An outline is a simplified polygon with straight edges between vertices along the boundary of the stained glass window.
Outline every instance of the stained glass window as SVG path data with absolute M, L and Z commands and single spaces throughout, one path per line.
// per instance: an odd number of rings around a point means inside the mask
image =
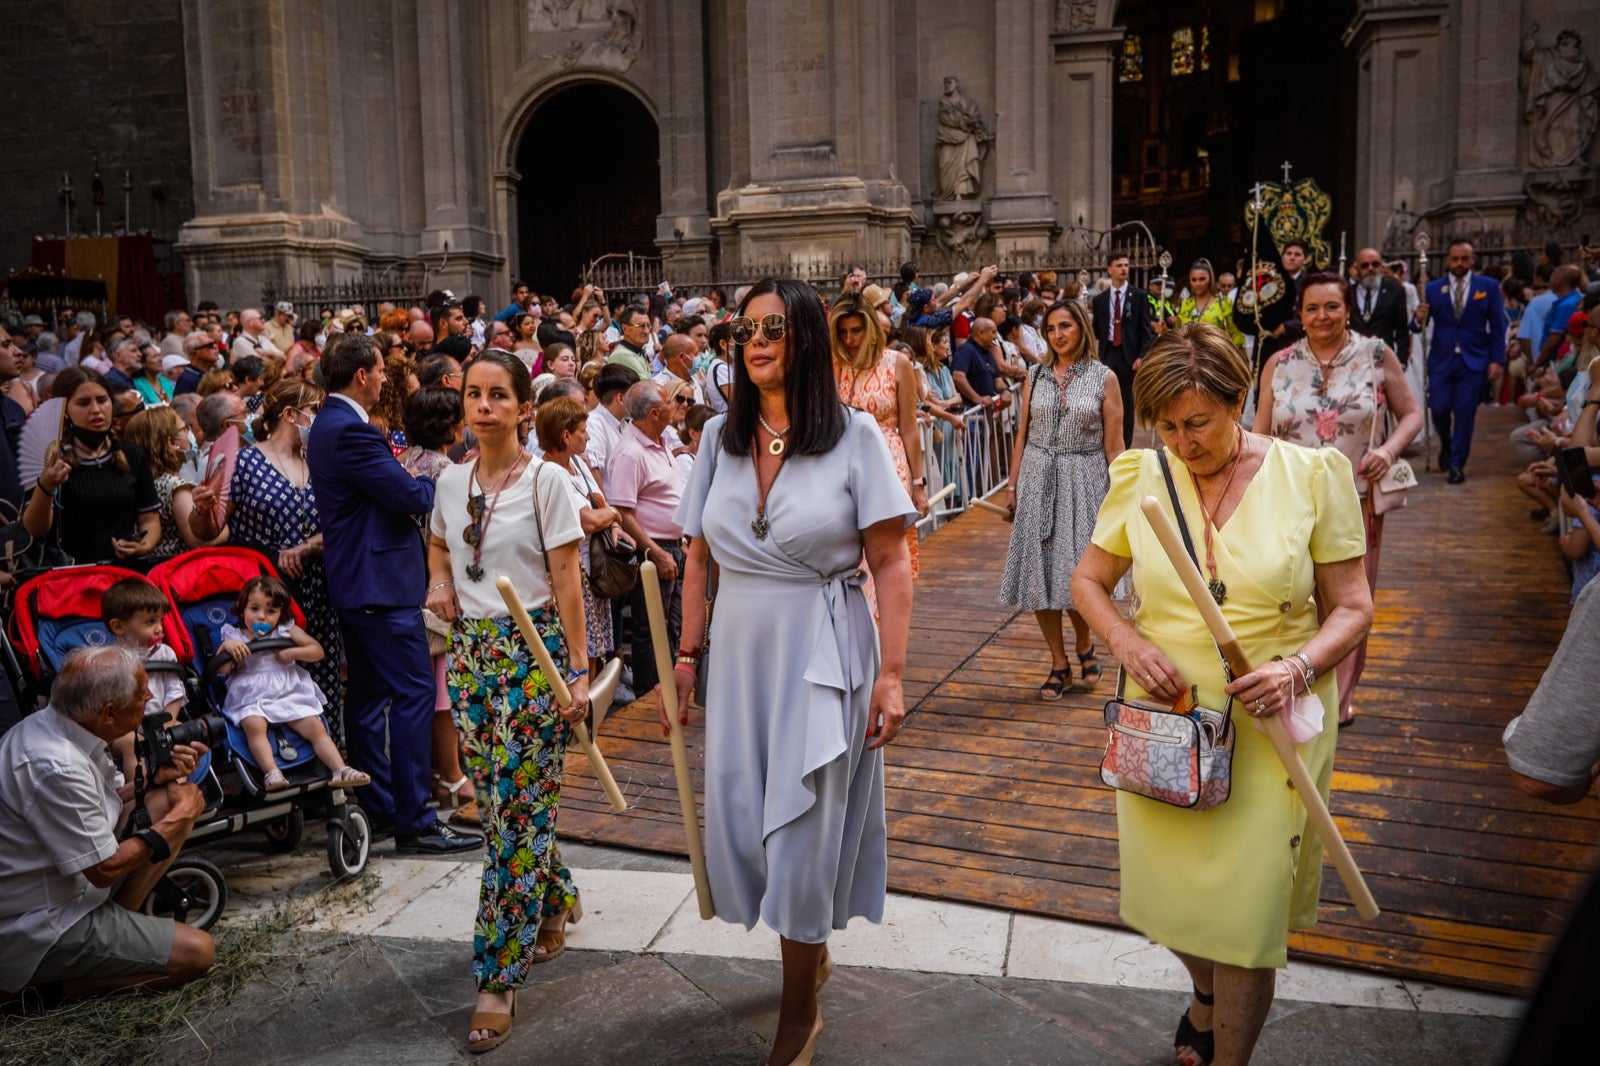
M 1129 35 L 1124 38 L 1120 59 L 1118 79 L 1120 83 L 1142 82 L 1144 60 L 1141 39 L 1135 35 Z
M 1199 70 L 1208 72 L 1211 68 L 1211 46 L 1209 25 L 1202 25 L 1201 32 L 1199 54 Z
M 1195 44 L 1193 27 L 1184 26 L 1171 31 L 1170 73 L 1174 76 L 1184 76 L 1195 72 Z

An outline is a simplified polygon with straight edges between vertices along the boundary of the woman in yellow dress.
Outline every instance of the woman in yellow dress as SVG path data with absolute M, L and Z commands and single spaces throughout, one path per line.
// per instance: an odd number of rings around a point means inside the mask
M 1221 710 L 1232 695 L 1236 709 L 1258 718 L 1296 710 L 1295 719 L 1320 724 L 1321 732 L 1299 744 L 1300 753 L 1326 799 L 1337 734 L 1334 666 L 1368 633 L 1373 607 L 1363 569 L 1364 533 L 1349 460 L 1333 449 L 1312 450 L 1248 432 L 1238 423 L 1251 380 L 1248 365 L 1224 330 L 1193 322 L 1162 335 L 1146 354 L 1134 383 L 1136 415 L 1159 434 L 1203 573 L 1256 670 L 1228 684 L 1210 634 L 1138 506 L 1152 495 L 1171 513 L 1171 502 L 1156 451 L 1130 449 L 1115 460 L 1091 544 L 1075 571 L 1071 594 L 1081 613 L 1123 666 L 1128 697 L 1174 702 L 1195 685 L 1201 705 Z M 1121 876 L 1121 915 L 1129 925 L 1176 953 L 1193 978 L 1194 1000 L 1182 1019 L 1175 1044 L 1182 1065 L 1247 1063 L 1274 996 L 1275 970 L 1286 966 L 1287 931 L 1312 925 L 1317 916 L 1324 848 L 1266 735 L 1239 719 L 1229 800 L 1206 811 L 1186 810 L 1126 792 L 1117 793 Z M 1134 615 L 1124 619 L 1111 601 L 1112 589 L 1132 567 Z M 1315 592 L 1330 608 L 1319 629 Z
M 1201 321 L 1222 328 L 1241 352 L 1245 349 L 1244 335 L 1233 322 L 1233 302 L 1218 290 L 1214 271 L 1209 260 L 1200 257 L 1191 266 L 1188 279 L 1188 289 L 1177 311 L 1177 318 L 1180 324 Z

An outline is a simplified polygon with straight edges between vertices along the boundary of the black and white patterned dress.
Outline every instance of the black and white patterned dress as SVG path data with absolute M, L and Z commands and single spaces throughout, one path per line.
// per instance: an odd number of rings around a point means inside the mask
M 1079 559 L 1088 545 L 1109 483 L 1102 416 L 1105 384 L 1105 365 L 1085 357 L 1068 369 L 1064 380 L 1059 382 L 1051 369 L 1036 365 L 1030 369 L 1031 393 L 1026 440 L 1017 481 L 1015 513 L 999 597 L 1002 604 L 1032 611 L 1071 609 L 1070 580 Z

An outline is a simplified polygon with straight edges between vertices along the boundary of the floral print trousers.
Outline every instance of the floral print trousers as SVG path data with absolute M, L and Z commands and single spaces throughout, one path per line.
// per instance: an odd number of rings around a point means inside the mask
M 485 860 L 474 932 L 474 972 L 480 991 L 500 992 L 520 987 L 531 964 L 541 919 L 558 914 L 576 901 L 577 891 L 558 851 L 556 823 L 569 726 L 560 716 L 548 681 L 539 669 L 520 631 L 509 617 L 457 620 L 452 633 L 446 683 L 455 720 L 462 734 L 466 766 L 473 779 L 485 831 Z M 553 607 L 547 605 L 531 613 L 559 670 L 568 666 L 563 634 Z

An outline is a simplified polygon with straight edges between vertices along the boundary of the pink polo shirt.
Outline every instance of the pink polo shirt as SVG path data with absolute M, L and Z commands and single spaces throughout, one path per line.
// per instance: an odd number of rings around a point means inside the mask
M 684 479 L 664 441 L 651 441 L 630 422 L 623 429 L 608 458 L 605 479 L 607 502 L 614 506 L 632 509 L 641 528 L 652 540 L 675 544 L 682 536 L 682 528 L 674 520 L 684 486 Z

